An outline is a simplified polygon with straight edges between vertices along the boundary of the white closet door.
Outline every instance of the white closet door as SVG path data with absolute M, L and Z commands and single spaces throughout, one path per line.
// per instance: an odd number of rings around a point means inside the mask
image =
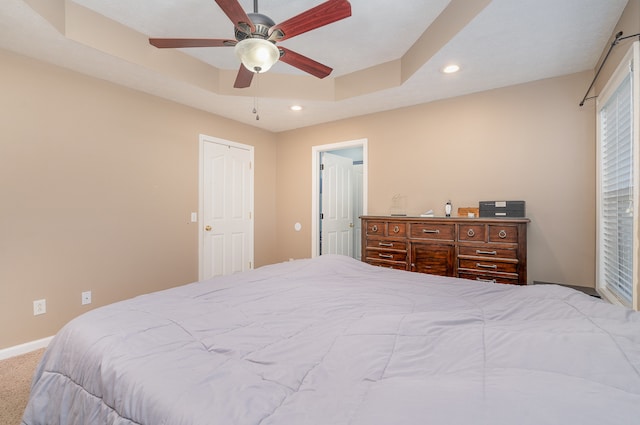
M 203 142 L 202 166 L 202 212 L 201 231 L 202 251 L 201 279 L 230 274 L 251 269 L 253 265 L 253 187 L 252 150 L 215 142 Z

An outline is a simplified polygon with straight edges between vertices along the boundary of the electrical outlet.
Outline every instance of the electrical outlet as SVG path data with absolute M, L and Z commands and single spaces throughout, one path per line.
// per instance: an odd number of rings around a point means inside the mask
M 33 314 L 36 315 L 40 315 L 46 313 L 46 300 L 44 299 L 40 299 L 42 300 L 37 300 L 33 301 Z
M 92 299 L 92 295 L 91 291 L 84 291 L 86 292 L 82 292 L 81 301 L 82 305 L 90 304 Z

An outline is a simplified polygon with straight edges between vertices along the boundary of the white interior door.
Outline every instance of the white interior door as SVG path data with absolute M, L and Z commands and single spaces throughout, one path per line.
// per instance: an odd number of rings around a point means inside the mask
M 200 280 L 247 270 L 253 268 L 253 172 L 252 165 L 254 148 L 215 139 L 206 139 L 201 142 L 202 171 L 201 198 L 201 255 Z
M 354 253 L 353 257 L 359 260 L 362 258 L 362 250 L 361 239 L 362 235 L 361 226 L 361 221 L 360 217 L 363 213 L 363 164 L 358 164 L 353 166 L 354 186 L 353 184 L 354 192 L 352 198 L 354 203 L 353 214 L 354 231 L 353 235 Z
M 321 243 L 322 249 L 320 254 L 338 254 L 352 256 L 354 247 L 353 238 L 354 223 L 353 218 L 353 163 L 351 159 L 324 152 L 322 156 L 321 172 L 322 176 L 322 194 Z
M 358 216 L 368 214 L 368 164 L 368 143 L 367 139 L 354 140 L 322 145 L 312 147 L 311 152 L 311 178 L 312 182 L 311 199 L 311 256 L 316 257 L 322 253 L 321 247 L 322 233 L 320 216 L 322 211 L 321 206 L 322 202 L 321 195 L 321 158 L 324 153 L 329 153 L 338 151 L 342 153 L 351 151 L 349 154 L 341 156 L 349 156 L 352 160 L 360 163 L 359 167 L 362 174 L 359 185 L 356 183 L 357 192 L 353 194 L 352 198 L 354 201 L 354 237 L 360 226 Z M 354 241 L 354 247 L 360 247 L 361 241 L 358 236 Z M 358 204 L 356 206 L 356 197 Z M 360 258 L 359 254 L 356 258 Z

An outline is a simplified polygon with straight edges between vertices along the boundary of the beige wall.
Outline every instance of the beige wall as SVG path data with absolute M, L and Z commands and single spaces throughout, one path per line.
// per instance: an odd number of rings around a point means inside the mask
M 444 214 L 444 203 L 450 198 L 455 207 L 476 206 L 480 200 L 525 200 L 529 218 L 528 253 L 529 281 L 536 280 L 590 286 L 594 285 L 595 231 L 595 124 L 593 107 L 577 105 L 593 76 L 593 72 L 585 72 L 362 117 L 281 133 L 278 142 L 278 213 L 279 259 L 307 257 L 311 252 L 311 146 L 368 138 L 369 170 L 368 210 L 370 214 L 389 214 L 393 195 L 400 194 L 407 196 L 407 214 L 418 214 L 432 208 L 438 214 Z M 292 226 L 297 220 L 303 224 L 303 230 L 297 233 Z
M 608 42 L 596 67 L 596 71 L 600 67 L 603 60 L 616 33 L 623 31 L 623 37 L 640 33 L 640 0 L 629 0 L 629 1 Z M 607 81 L 614 71 L 630 47 L 633 41 L 638 40 L 637 36 L 633 38 L 621 41 L 611 52 L 599 76 L 594 85 L 594 89 L 589 94 L 589 96 L 600 93 Z
M 67 321 L 88 309 L 140 294 L 198 280 L 197 225 L 189 222 L 191 211 L 198 211 L 198 146 L 200 133 L 255 146 L 255 259 L 257 266 L 274 262 L 275 220 L 276 138 L 274 134 L 66 70 L 0 51 L 2 74 L 0 81 L 0 301 L 0 349 L 52 335 Z M 42 298 L 47 300 L 47 314 L 33 317 L 31 301 Z M 93 304 L 81 307 L 80 293 L 87 290 L 93 291 Z

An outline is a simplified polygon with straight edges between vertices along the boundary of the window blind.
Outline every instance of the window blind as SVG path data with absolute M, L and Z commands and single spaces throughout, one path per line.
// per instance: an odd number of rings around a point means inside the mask
M 601 135 L 601 205 L 600 234 L 601 246 L 600 266 L 606 287 L 627 305 L 632 304 L 633 288 L 633 244 L 634 208 L 633 189 L 634 175 L 633 140 L 633 109 L 632 68 L 600 111 Z

